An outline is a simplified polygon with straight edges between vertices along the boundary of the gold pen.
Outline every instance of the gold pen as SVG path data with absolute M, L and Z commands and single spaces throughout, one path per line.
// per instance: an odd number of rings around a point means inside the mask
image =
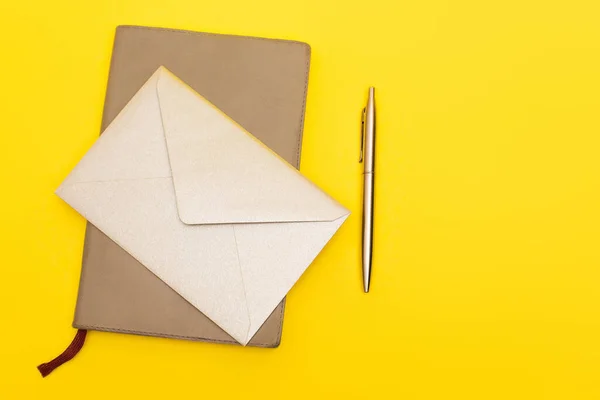
M 363 178 L 364 182 L 363 193 L 362 256 L 362 265 L 364 292 L 368 294 L 370 287 L 372 265 L 373 239 L 374 199 L 374 170 L 375 148 L 375 110 L 374 87 L 369 87 L 367 104 L 362 113 L 362 129 L 360 162 L 364 164 Z

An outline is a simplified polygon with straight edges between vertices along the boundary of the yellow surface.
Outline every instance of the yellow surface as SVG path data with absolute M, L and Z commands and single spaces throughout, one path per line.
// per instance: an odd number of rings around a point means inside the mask
M 0 307 L 0 399 L 239 398 L 380 399 L 600 399 L 600 5 L 596 0 L 491 2 L 474 0 L 376 1 L 195 0 L 33 1 L 3 0 L 0 5 L 0 182 L 1 254 Z M 117 24 L 139 24 L 207 31 L 296 39 L 310 43 L 313 51 L 301 171 L 354 211 L 349 220 L 289 295 L 282 346 L 275 351 L 92 332 L 81 355 L 43 381 L 34 367 L 61 352 L 75 334 L 71 326 L 79 277 L 84 221 L 52 193 L 98 135 L 114 30 Z M 379 110 L 375 252 L 372 294 L 362 295 L 360 276 L 360 217 L 359 114 L 369 84 L 376 85 Z

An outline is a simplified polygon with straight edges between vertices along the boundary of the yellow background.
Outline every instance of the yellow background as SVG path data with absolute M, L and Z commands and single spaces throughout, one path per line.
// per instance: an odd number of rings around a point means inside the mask
M 547 1 L 407 0 L 388 1 L 184 0 L 45 1 L 5 0 L 0 6 L 0 229 L 0 399 L 236 398 L 383 399 L 600 399 L 600 4 L 594 0 Z M 80 356 L 42 380 L 34 366 L 60 353 L 75 335 L 71 325 L 79 277 L 84 221 L 52 192 L 98 136 L 114 30 L 118 24 L 137 24 L 301 40 L 312 44 L 312 60 L 301 171 L 353 211 L 350 219 L 289 294 L 282 345 L 275 351 L 92 332 Z M 368 85 L 376 85 L 379 115 L 374 273 L 371 294 L 362 294 L 360 275 L 360 212 L 359 117 Z

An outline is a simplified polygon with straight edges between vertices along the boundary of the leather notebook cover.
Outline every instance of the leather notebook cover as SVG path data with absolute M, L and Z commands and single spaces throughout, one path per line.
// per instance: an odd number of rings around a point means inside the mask
M 102 123 L 102 132 L 106 128 L 138 90 L 161 65 L 167 68 L 296 168 L 299 166 L 310 55 L 310 49 L 307 44 L 299 42 L 132 26 L 119 26 L 116 32 Z M 88 223 L 86 231 L 79 291 L 73 327 L 77 328 L 233 344 L 237 342 L 95 227 Z M 249 343 L 250 346 L 275 347 L 280 344 L 285 299 L 277 307 Z

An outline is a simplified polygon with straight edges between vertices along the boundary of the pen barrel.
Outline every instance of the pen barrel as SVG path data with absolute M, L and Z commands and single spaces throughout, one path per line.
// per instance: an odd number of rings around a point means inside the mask
M 363 203 L 363 212 L 362 231 L 363 235 L 362 246 L 362 257 L 363 277 L 364 291 L 369 292 L 371 273 L 373 240 L 374 214 L 374 174 L 371 172 L 365 172 L 363 176 L 364 178 Z

